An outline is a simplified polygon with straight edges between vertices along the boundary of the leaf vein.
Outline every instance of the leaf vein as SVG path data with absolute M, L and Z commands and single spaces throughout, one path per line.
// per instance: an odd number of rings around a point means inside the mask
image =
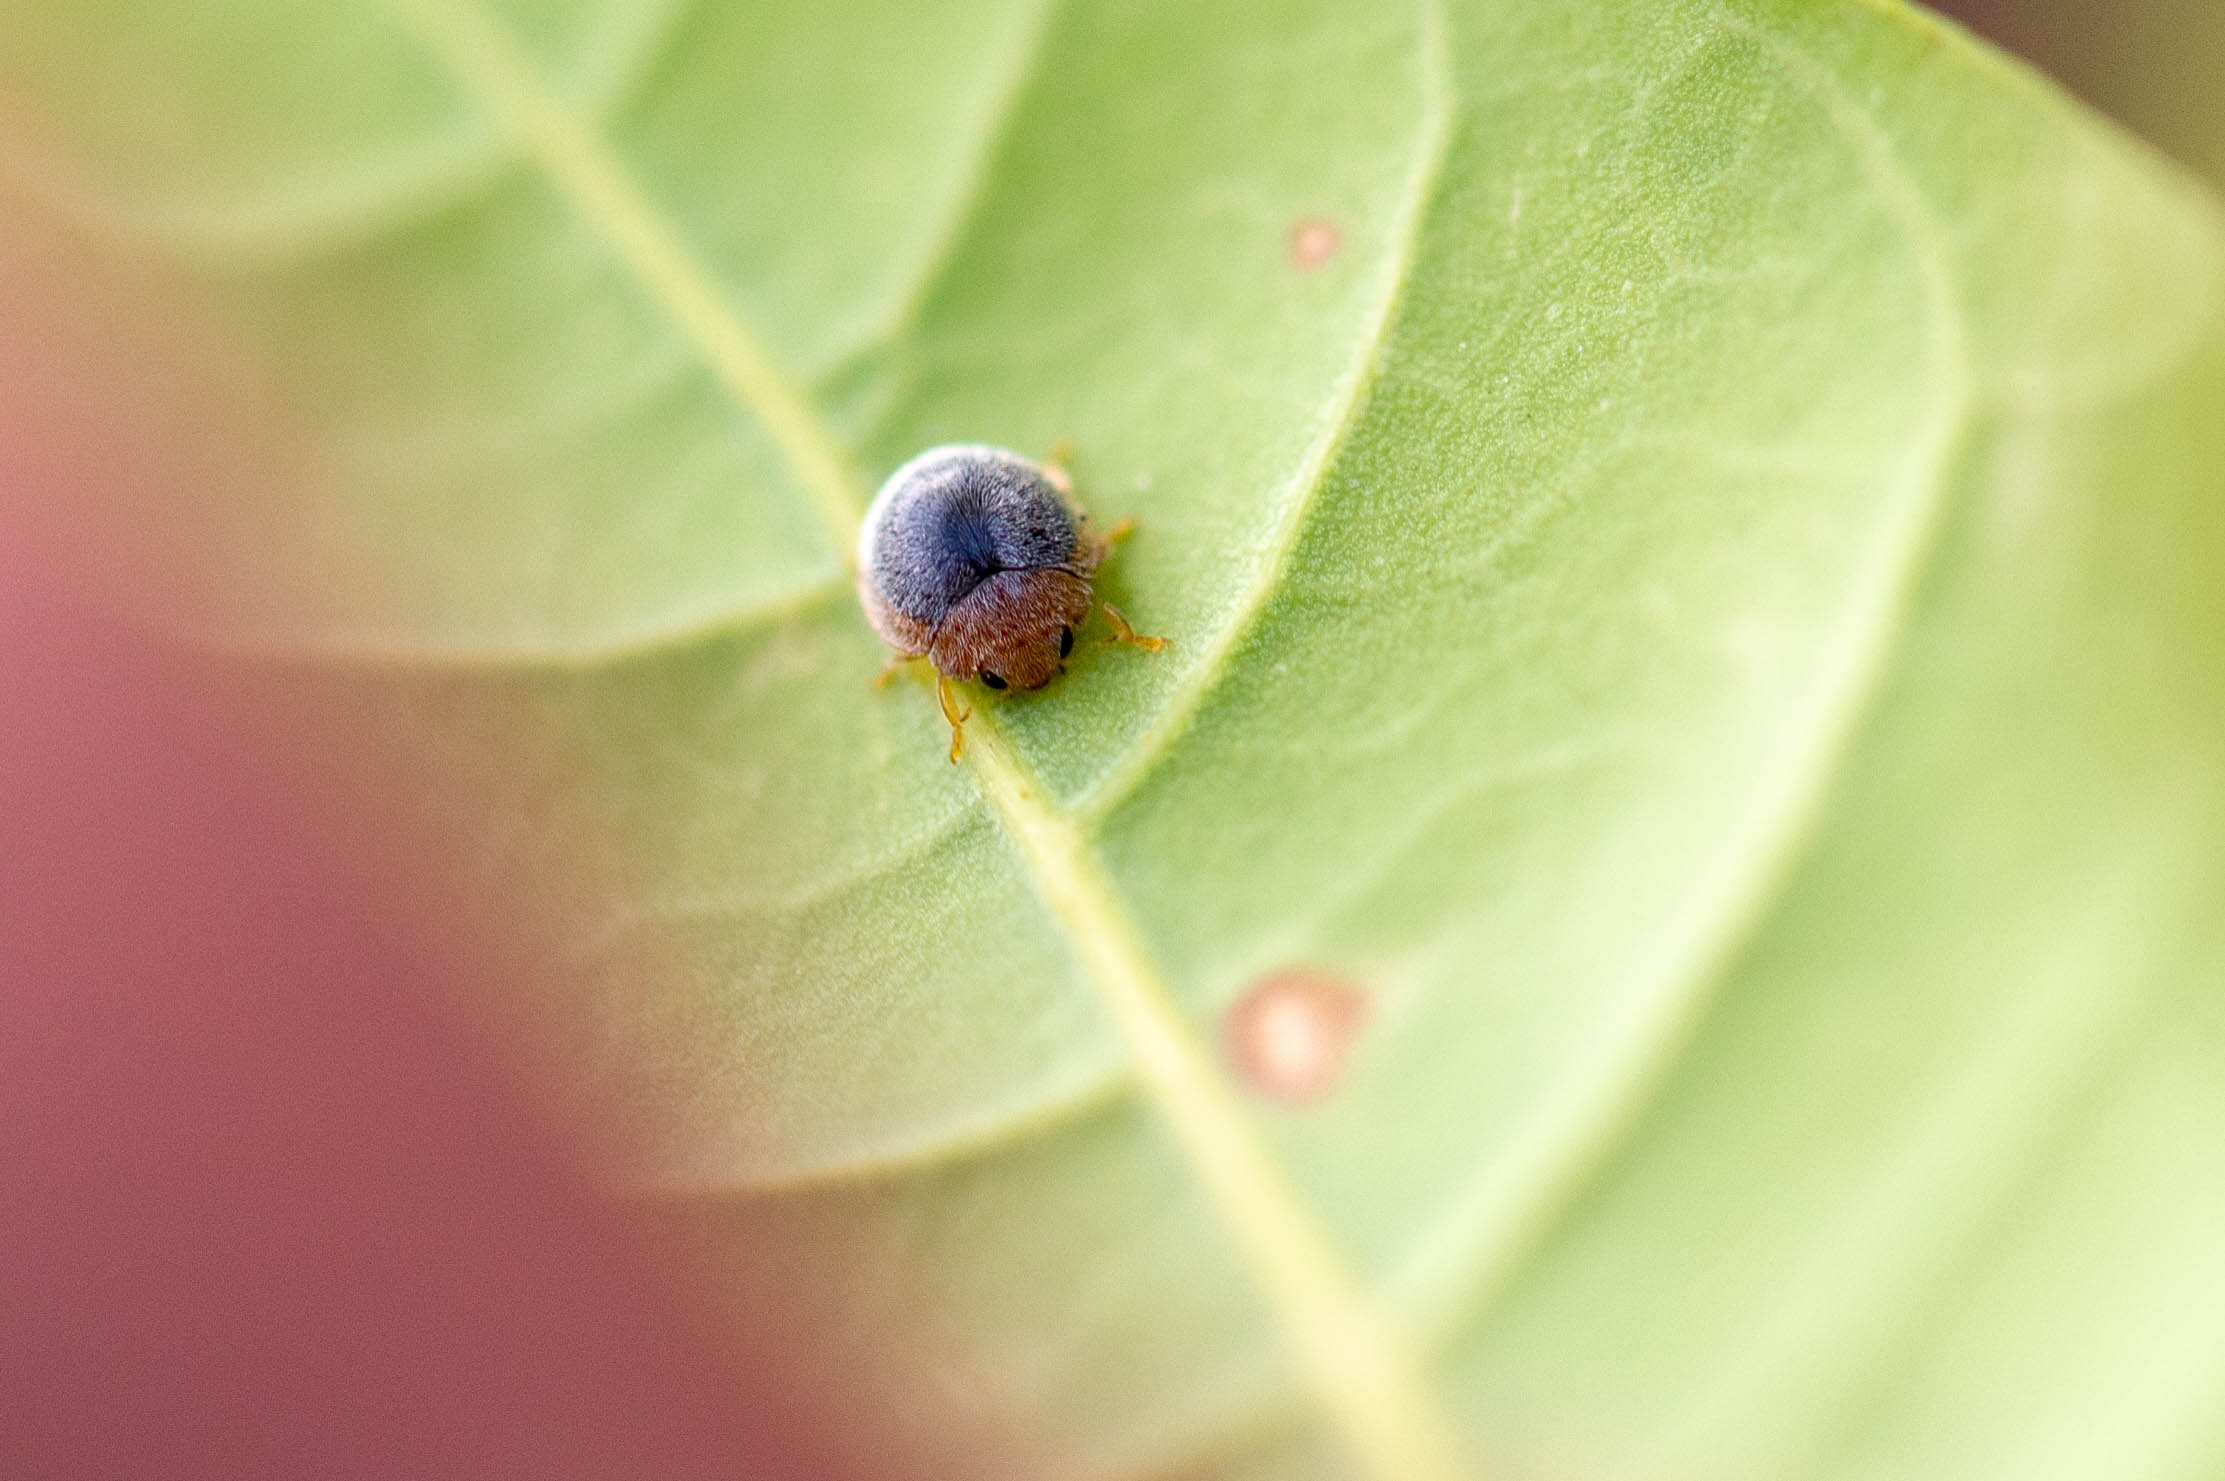
M 861 508 L 851 459 L 814 408 L 781 371 L 752 327 L 703 269 L 610 149 L 552 96 L 511 40 L 470 4 L 437 0 L 390 0 L 415 33 L 514 131 L 584 219 L 599 231 L 652 297 L 703 355 L 723 385 L 756 416 L 801 480 L 837 552 L 846 554 Z
M 1084 1062 L 1067 1083 L 1045 1092 L 1038 1087 L 1024 1103 L 930 1128 L 917 1135 L 851 1156 L 765 1170 L 736 1178 L 722 1175 L 716 1183 L 697 1184 L 678 1182 L 653 1187 L 652 1193 L 676 1199 L 731 1203 L 804 1196 L 907 1178 L 918 1178 L 981 1161 L 1074 1126 L 1118 1106 L 1139 1088 L 1125 1063 Z
M 1152 721 L 1139 732 L 1121 756 L 1073 801 L 1076 813 L 1088 822 L 1103 818 L 1133 793 L 1179 740 L 1216 685 L 1226 676 L 1231 659 L 1284 581 L 1311 512 L 1380 375 L 1385 353 L 1412 270 L 1420 236 L 1449 151 L 1455 112 L 1441 0 L 1423 0 L 1418 62 L 1423 114 L 1417 150 L 1402 190 L 1379 271 L 1383 280 L 1373 314 L 1325 405 L 1320 432 L 1301 458 L 1275 508 L 1279 514 L 1255 552 L 1240 597 Z
M 956 188 L 944 203 L 920 255 L 903 276 L 880 318 L 862 334 L 859 346 L 838 358 L 848 365 L 892 341 L 919 322 L 935 286 L 945 274 L 986 198 L 992 162 L 1039 70 L 1042 47 L 1057 15 L 1059 0 L 1028 0 L 1028 12 L 992 69 L 986 99 L 962 153 L 976 164 L 962 171 Z
M 1402 1333 L 1355 1282 L 1266 1149 L 1232 1090 L 1192 1035 L 1122 910 L 1076 819 L 1061 811 L 1021 761 L 991 713 L 973 721 L 972 767 L 1125 1041 L 1138 1080 L 1182 1148 L 1282 1330 L 1312 1393 L 1366 1473 L 1383 1481 L 1449 1481 L 1465 1472 L 1451 1428 Z M 607 147 L 551 98 L 507 37 L 465 0 L 392 0 L 436 54 L 522 136 L 542 166 L 700 350 L 732 393 L 765 424 L 805 485 L 838 548 L 847 550 L 861 505 L 854 468 L 808 397 L 787 378 Z M 1437 129 L 1445 128 L 1447 82 L 1442 21 L 1436 0 L 1422 0 L 1425 73 Z
M 1764 51 L 1821 108 L 1909 249 L 1923 292 L 1933 390 L 1888 492 L 1893 507 L 1851 597 L 1835 650 L 1825 654 L 1815 735 L 1776 775 L 1761 782 L 1745 838 L 1727 848 L 1668 934 L 1635 973 L 1637 983 L 1496 1159 L 1413 1248 L 1392 1282 L 1406 1309 L 1431 1313 L 1438 1342 L 1474 1326 L 1605 1168 L 1690 1044 L 1736 953 L 1758 928 L 1778 883 L 1788 875 L 1820 823 L 1828 790 L 1880 688 L 1947 501 L 1949 471 L 1976 404 L 1972 353 L 1949 233 L 1899 159 L 1889 136 L 1805 52 L 1720 9 L 1717 23 Z
M 407 669 L 431 674 L 460 673 L 555 675 L 592 673 L 672 656 L 694 646 L 742 638 L 813 611 L 821 605 L 849 595 L 852 585 L 844 575 L 830 573 L 797 588 L 748 604 L 710 613 L 701 620 L 661 627 L 592 644 L 567 643 L 561 646 L 401 647 L 341 633 L 306 642 L 283 643 L 250 638 L 211 644 L 222 655 L 283 663 L 342 665 L 362 669 Z

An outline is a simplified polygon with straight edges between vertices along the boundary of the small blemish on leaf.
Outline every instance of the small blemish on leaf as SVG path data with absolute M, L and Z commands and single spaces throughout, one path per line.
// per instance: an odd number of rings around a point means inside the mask
M 1294 223 L 1288 237 L 1288 257 L 1293 266 L 1308 271 L 1321 267 L 1334 257 L 1341 245 L 1341 232 L 1334 222 L 1322 217 L 1305 217 Z
M 1223 1028 L 1224 1050 L 1233 1071 L 1254 1090 L 1277 1100 L 1300 1103 L 1318 1100 L 1332 1090 L 1340 1077 L 1365 1016 L 1366 998 L 1358 988 L 1340 977 L 1316 970 L 1290 969 L 1272 973 L 1249 988 L 1226 1013 Z

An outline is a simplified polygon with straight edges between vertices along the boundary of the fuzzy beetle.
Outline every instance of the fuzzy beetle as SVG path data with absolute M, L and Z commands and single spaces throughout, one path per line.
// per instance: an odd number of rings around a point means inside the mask
M 960 710 L 951 682 L 977 679 L 992 689 L 1033 690 L 1059 673 L 1073 648 L 1074 633 L 1094 607 L 1103 607 L 1119 641 L 1156 651 L 1165 640 L 1138 635 L 1118 611 L 1093 596 L 1091 579 L 1110 549 L 1131 527 L 1126 521 L 1101 537 L 1091 533 L 1058 457 L 1042 465 L 993 445 L 946 445 L 921 453 L 893 472 L 880 488 L 861 525 L 857 555 L 860 602 L 875 631 L 901 655 L 888 674 L 910 659 L 926 656 L 937 670 L 938 701 L 952 728 L 951 761 L 960 759 L 966 711 Z

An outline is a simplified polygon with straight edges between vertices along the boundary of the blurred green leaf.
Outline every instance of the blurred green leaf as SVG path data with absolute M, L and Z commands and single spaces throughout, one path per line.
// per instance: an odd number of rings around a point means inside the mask
M 829 1459 L 929 1476 L 1283 1476 L 2188 1478 L 2225 1468 L 2225 458 L 2225 235 L 2211 201 L 2006 62 L 1894 4 L 1337 3 L 696 5 L 211 3 L 13 7 L 0 22 L 0 123 L 11 190 L 205 342 L 260 431 L 210 507 L 165 511 L 219 625 L 344 698 L 466 840 L 472 890 L 547 920 L 547 1021 L 696 1261 L 705 1305 L 791 1334 L 791 1378 L 821 1395 Z M 924 694 L 867 689 L 881 656 L 850 595 L 843 551 L 874 477 L 927 444 L 964 438 L 1041 451 L 1071 435 L 1086 503 L 1142 522 L 1105 586 L 1170 652 L 1088 651 L 1046 692 L 977 702 L 973 767 L 953 769 Z M 1317 1104 L 1262 1097 L 1222 1065 L 1222 1015 L 1261 976 L 1291 966 L 1346 976 L 1369 998 L 1345 1077 Z M 1309 223 L 1337 234 L 1326 263 L 1291 250 Z

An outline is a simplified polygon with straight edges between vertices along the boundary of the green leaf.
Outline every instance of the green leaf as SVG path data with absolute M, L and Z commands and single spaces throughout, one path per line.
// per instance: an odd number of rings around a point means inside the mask
M 543 922 L 546 1026 L 692 1259 L 706 1306 L 791 1335 L 790 1376 L 825 1406 L 828 1456 L 940 1476 L 2195 1477 L 2225 1466 L 2225 559 L 2225 225 L 2206 196 L 2028 76 L 1922 14 L 1887 3 L 1111 4 L 978 0 L 929 6 L 208 2 L 17 7 L 0 22 L 0 133 L 15 199 L 95 244 L 96 270 L 175 306 L 262 420 L 218 498 L 165 515 L 200 560 L 205 620 L 342 699 L 463 839 L 472 890 Z M 881 656 L 850 595 L 844 552 L 874 478 L 926 444 L 979 439 L 1042 452 L 1066 436 L 1088 506 L 1141 521 L 1102 588 L 1169 651 L 1091 650 L 1039 695 L 978 698 L 961 769 L 923 692 L 867 688 Z M 1291 966 L 1349 978 L 1368 1006 L 1333 1094 L 1282 1101 L 1230 1068 L 1223 1017 L 1255 981 Z M 1335 228 L 1327 262 L 1292 252 L 1307 223 Z

